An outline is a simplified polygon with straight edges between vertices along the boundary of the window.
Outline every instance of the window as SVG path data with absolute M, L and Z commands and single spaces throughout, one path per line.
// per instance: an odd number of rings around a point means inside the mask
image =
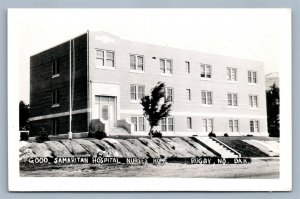
M 174 131 L 174 118 L 170 117 L 166 118 L 162 118 L 161 121 L 161 131 L 166 131 L 164 132 L 168 131 L 172 131 L 170 132 Z
M 256 84 L 257 82 L 257 72 L 255 71 L 248 71 L 248 83 L 252 83 Z
M 228 93 L 228 106 L 237 106 L 238 104 L 238 98 L 236 93 Z
M 250 123 L 250 132 L 254 133 L 255 132 L 259 132 L 259 121 L 257 120 L 251 120 Z
M 53 91 L 52 89 L 52 105 L 55 106 L 59 105 L 59 90 L 58 89 L 54 89 Z
M 144 96 L 144 92 L 145 88 L 144 85 L 131 85 L 130 88 L 130 99 L 133 100 L 139 100 Z
M 249 95 L 249 103 L 250 107 L 252 107 L 257 108 L 258 106 L 258 96 L 254 95 Z
M 186 89 L 187 96 L 187 100 L 190 101 L 191 101 L 191 89 Z
M 213 119 L 202 119 L 202 131 L 205 132 L 213 132 Z
M 211 73 L 211 65 L 203 64 L 201 64 L 201 75 L 200 73 L 201 78 L 211 78 L 212 74 Z
M 186 73 L 189 74 L 190 74 L 191 70 L 190 72 L 190 62 L 186 61 L 185 60 Z
M 237 79 L 237 69 L 235 68 L 227 68 L 227 80 L 230 81 L 236 81 Z
M 132 55 L 134 54 L 130 55 L 130 70 L 143 71 L 144 71 L 144 57 L 140 55 Z
M 53 135 L 57 135 L 58 133 L 58 119 L 53 119 L 52 122 L 52 133 Z
M 229 131 L 232 132 L 239 132 L 238 120 L 229 120 Z
M 160 72 L 164 74 L 172 74 L 173 72 L 172 60 L 168 59 L 160 59 Z
M 131 123 L 132 123 L 134 127 L 134 131 L 145 131 L 145 128 L 144 117 L 131 117 Z
M 212 92 L 210 91 L 201 91 L 201 94 L 202 104 L 212 105 Z
M 174 101 L 173 94 L 173 88 L 165 88 L 165 101 L 172 102 L 173 103 L 174 102 L 173 99 Z
M 191 117 L 187 117 L 187 129 L 192 129 L 192 118 Z
M 58 60 L 56 60 L 52 62 L 52 76 L 56 77 L 59 76 L 59 65 Z
M 105 66 L 110 67 L 114 67 L 115 63 L 114 64 L 115 60 L 114 60 L 115 58 L 114 51 L 104 50 L 96 49 L 96 67 L 101 67 Z

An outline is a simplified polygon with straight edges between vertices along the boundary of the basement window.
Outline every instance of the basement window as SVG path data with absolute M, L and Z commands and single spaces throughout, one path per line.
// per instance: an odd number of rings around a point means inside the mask
M 52 133 L 53 135 L 57 135 L 58 133 L 58 125 L 59 127 L 58 123 L 58 119 L 53 119 L 52 122 Z
M 259 121 L 257 120 L 250 120 L 250 132 L 252 133 L 259 132 L 260 128 L 259 130 Z
M 229 120 L 229 131 L 232 132 L 239 132 L 238 120 Z
M 172 117 L 168 117 L 166 118 L 162 118 L 161 121 L 161 131 L 165 132 L 169 131 L 167 132 L 173 132 L 174 130 L 174 118 Z
M 204 119 L 202 119 L 202 131 L 205 132 L 213 132 L 213 119 L 208 118 L 208 119 L 206 118 Z
M 138 131 L 142 132 L 145 131 L 145 126 L 144 117 L 131 117 L 131 123 L 134 127 L 134 131 L 136 132 Z

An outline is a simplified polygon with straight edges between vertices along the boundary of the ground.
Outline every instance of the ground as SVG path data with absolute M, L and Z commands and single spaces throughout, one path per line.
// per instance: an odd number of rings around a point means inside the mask
M 55 166 L 46 166 L 38 168 L 29 168 L 20 170 L 20 176 L 33 177 L 170 177 L 193 178 L 251 178 L 262 179 L 279 178 L 279 159 L 274 158 L 268 159 L 252 159 L 252 163 L 248 164 L 234 164 L 198 165 L 193 165 L 174 163 L 167 163 L 164 165 L 154 165 L 152 164 L 135 166 L 122 164 L 123 165 L 103 164 L 99 165 L 91 164 L 71 165 Z
M 171 137 L 159 139 L 159 138 L 150 139 L 146 137 L 117 137 L 115 138 L 106 138 L 102 140 L 91 139 L 56 140 L 48 141 L 44 143 L 36 143 L 20 142 L 20 176 L 29 177 L 110 177 L 176 177 L 199 178 L 279 178 L 279 155 L 264 145 L 257 144 L 256 141 L 262 141 L 273 145 L 274 151 L 279 145 L 279 138 L 257 137 L 216 137 L 221 141 L 238 152 L 244 157 L 250 157 L 253 161 L 248 164 L 197 164 L 167 163 L 163 165 L 158 165 L 148 164 L 142 165 L 114 164 L 67 164 L 63 165 L 53 164 L 28 164 L 28 158 L 45 157 L 51 158 L 60 157 L 94 157 L 145 158 L 200 157 L 211 157 L 216 156 L 209 149 L 202 146 L 201 143 L 195 142 L 194 138 L 188 137 Z

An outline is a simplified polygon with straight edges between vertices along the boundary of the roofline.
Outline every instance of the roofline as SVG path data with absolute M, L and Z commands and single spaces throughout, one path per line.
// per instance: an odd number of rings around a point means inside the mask
M 62 42 L 46 49 L 42 51 L 36 53 L 30 56 L 30 58 L 44 52 L 56 47 L 57 47 L 63 44 L 68 42 L 73 39 L 75 39 L 79 37 L 89 33 L 89 30 L 85 31 L 87 32 L 78 35 Z

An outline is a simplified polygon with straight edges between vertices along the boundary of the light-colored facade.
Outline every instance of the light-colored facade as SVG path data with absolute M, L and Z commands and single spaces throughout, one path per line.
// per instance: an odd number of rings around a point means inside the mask
M 88 32 L 88 39 L 88 106 L 89 116 L 88 121 L 99 118 L 106 126 L 106 131 L 110 134 L 114 134 L 113 129 L 117 126 L 124 126 L 131 123 L 129 130 L 131 135 L 147 135 L 149 131 L 148 121 L 143 116 L 142 107 L 138 101 L 141 96 L 150 94 L 150 90 L 160 81 L 165 83 L 168 89 L 166 93 L 172 98 L 173 104 L 170 118 L 163 120 L 158 128 L 165 135 L 184 135 L 189 136 L 194 135 L 207 136 L 211 131 L 222 136 L 226 132 L 229 136 L 238 135 L 268 135 L 267 124 L 265 89 L 265 79 L 263 63 L 259 62 L 203 53 L 124 40 L 118 37 L 102 32 Z

